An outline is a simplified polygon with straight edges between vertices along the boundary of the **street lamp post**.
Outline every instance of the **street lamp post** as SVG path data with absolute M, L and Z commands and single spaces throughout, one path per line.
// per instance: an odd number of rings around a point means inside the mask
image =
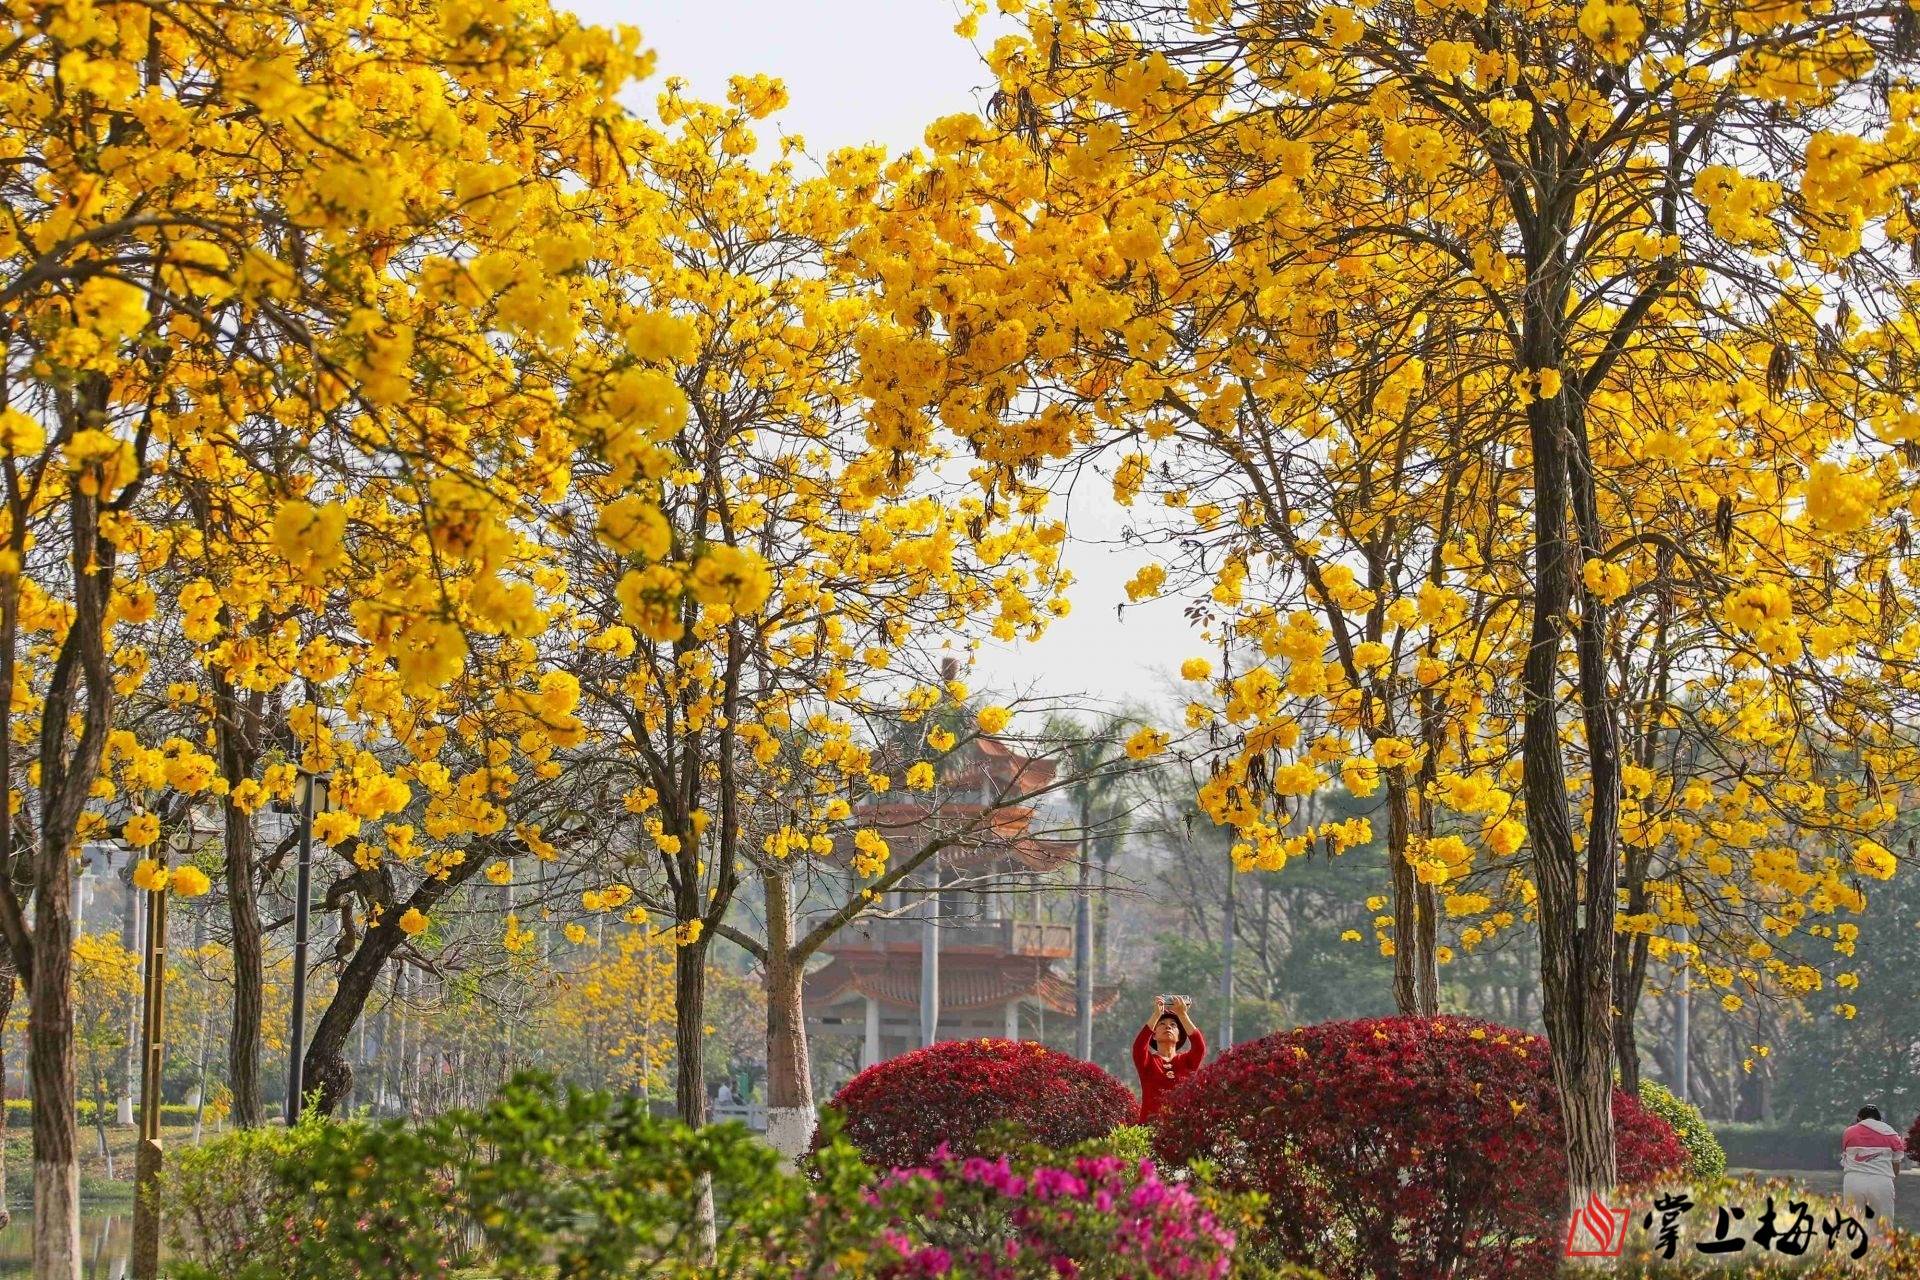
M 324 791 L 326 779 L 301 771 L 296 781 L 299 829 L 295 903 L 295 931 L 292 982 L 292 1000 L 288 1081 L 285 1116 L 288 1127 L 297 1123 L 303 1106 L 303 1066 L 313 824 L 316 785 Z

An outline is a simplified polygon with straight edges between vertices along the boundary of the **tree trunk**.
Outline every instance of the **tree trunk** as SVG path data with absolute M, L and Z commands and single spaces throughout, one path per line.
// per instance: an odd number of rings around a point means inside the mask
M 689 1127 L 700 1128 L 708 1122 L 708 1113 L 704 1077 L 705 1010 L 704 1005 L 706 978 L 705 968 L 708 940 L 704 932 L 698 939 L 678 946 L 675 951 L 676 1055 L 676 1106 L 680 1120 Z
M 1438 941 L 1437 922 L 1440 910 L 1438 893 L 1431 884 L 1417 883 L 1415 901 L 1418 936 L 1416 971 L 1416 990 L 1419 1014 L 1430 1017 L 1438 1014 Z
M 766 991 L 767 997 L 767 1136 L 770 1144 L 790 1160 L 798 1161 L 811 1147 L 816 1117 L 812 1092 L 809 1047 L 804 1021 L 802 990 L 806 957 L 797 953 L 793 940 L 791 867 L 783 862 L 763 872 L 767 929 Z
M 263 1112 L 260 1089 L 264 971 L 262 932 L 253 867 L 253 846 L 250 816 L 230 804 L 224 810 L 225 875 L 231 935 L 231 955 L 234 985 L 229 1035 L 228 1076 L 233 1118 L 238 1126 L 249 1129 L 262 1123 Z
M 354 1072 L 345 1052 L 349 1039 L 382 973 L 404 936 L 398 928 L 398 913 L 389 913 L 390 918 L 368 933 L 340 975 L 332 997 L 317 1024 L 302 1061 L 303 1088 L 318 1091 L 317 1108 L 323 1115 L 333 1115 L 351 1090 Z
M 1644 934 L 1620 935 L 1614 953 L 1614 982 L 1616 1009 L 1613 1040 L 1616 1071 L 1620 1088 L 1631 1096 L 1637 1096 L 1640 1077 L 1639 1049 L 1637 1039 L 1637 1016 L 1647 968 L 1649 938 Z M 1645 892 L 1643 882 L 1636 893 L 1631 893 L 1627 909 L 1630 914 L 1644 909 Z M 1635 878 L 1630 868 L 1628 878 L 1631 884 Z
M 1219 1051 L 1223 1052 L 1234 1045 L 1235 948 L 1237 929 L 1237 905 L 1235 891 L 1238 873 L 1230 864 L 1226 870 L 1227 881 L 1225 890 L 1222 933 L 1221 1014 Z
M 34 1160 L 33 1273 L 37 1280 L 79 1280 L 81 1263 L 79 1229 L 79 1182 L 77 1164 L 77 1124 L 71 976 L 72 936 L 71 917 L 73 861 L 64 847 L 41 849 L 42 866 L 36 889 L 28 1024 L 29 1068 Z
M 1749 1071 L 1743 1062 L 1736 1077 L 1736 1100 L 1734 1106 L 1734 1120 L 1744 1123 L 1758 1123 L 1772 1120 L 1772 1073 L 1771 1058 L 1755 1055 Z M 1735 1040 L 1735 1054 L 1739 1056 L 1742 1043 L 1778 1043 L 1776 1031 L 1765 1005 L 1757 1005 L 1751 1035 L 1743 1035 Z M 1890 1090 L 1882 1090 L 1880 1097 L 1890 1096 Z
M 233 1118 L 240 1127 L 257 1127 L 263 1120 L 260 1079 L 264 977 L 263 941 L 254 864 L 254 835 L 251 815 L 229 803 L 223 807 L 224 878 L 227 892 L 234 988 L 229 1032 L 228 1077 Z M 244 699 L 226 679 L 213 679 L 216 743 L 222 776 L 232 789 L 251 776 L 260 754 L 257 727 L 264 702 L 262 695 L 249 693 Z
M 1430 1016 L 1437 1012 L 1437 950 L 1432 944 L 1434 925 L 1430 908 L 1423 914 L 1420 903 L 1433 901 L 1430 887 L 1420 884 L 1408 856 L 1415 828 L 1410 789 L 1403 767 L 1395 767 L 1385 771 L 1389 822 L 1388 847 L 1394 928 L 1394 999 L 1400 1014 L 1407 1016 Z
M 116 1179 L 115 1164 L 107 1135 L 106 1110 L 110 1097 L 106 1076 L 104 1070 L 95 1074 L 93 1093 L 94 1106 L 93 1111 L 98 1153 L 104 1166 L 106 1176 L 109 1181 Z
M 196 1083 L 194 1093 L 193 1143 L 197 1148 L 203 1140 L 204 1115 L 207 1104 L 211 999 L 203 998 L 200 1003 L 197 1043 Z M 203 903 L 195 913 L 192 947 L 197 958 L 204 948 L 207 916 Z
M 1538 898 L 1543 1015 L 1563 1112 L 1572 1206 L 1616 1183 L 1612 1112 L 1612 958 L 1619 761 L 1606 732 L 1604 672 L 1592 668 L 1604 655 L 1590 650 L 1591 633 L 1580 643 L 1580 687 L 1592 762 L 1593 819 L 1584 863 L 1575 843 L 1564 768 L 1558 681 L 1562 634 L 1572 604 L 1577 551 L 1567 525 L 1572 463 L 1565 394 L 1528 407 L 1534 470 L 1533 551 L 1535 592 L 1529 647 L 1524 665 L 1523 782 Z M 1527 368 L 1558 368 L 1562 353 L 1546 318 L 1563 294 L 1539 284 L 1530 296 Z M 1582 632 L 1592 632 L 1597 603 L 1586 599 Z
M 138 1049 L 142 1017 L 140 997 L 131 995 L 127 1001 L 126 1020 L 129 1030 L 123 1050 L 121 1068 L 121 1087 L 116 1099 L 116 1123 L 124 1128 L 134 1124 L 133 1102 L 138 1074 Z M 124 907 L 126 920 L 121 939 L 124 949 L 137 954 L 142 951 L 142 892 L 133 884 L 130 869 Z
M 318 1088 L 321 1114 L 332 1115 L 352 1092 L 354 1071 L 345 1050 L 380 976 L 405 939 L 398 922 L 410 908 L 425 914 L 471 879 L 490 859 L 472 854 L 445 878 L 426 878 L 404 901 L 389 903 L 379 926 L 366 930 L 343 972 L 302 1058 L 302 1088 L 310 1092 Z
M 705 996 L 705 962 L 708 940 L 703 930 L 701 937 L 678 946 L 675 953 L 676 1037 L 676 1105 L 681 1122 L 693 1128 L 705 1127 L 709 1117 L 704 1080 Z M 699 1180 L 696 1226 L 703 1256 L 711 1261 L 717 1248 L 717 1216 L 710 1175 L 702 1175 Z
M 1098 981 L 1103 984 L 1110 982 L 1111 972 L 1109 941 L 1109 921 L 1110 911 L 1109 892 L 1112 855 L 1109 842 L 1103 842 L 1094 903 L 1093 946 Z
M 6 1133 L 8 1125 L 8 1115 L 5 1105 L 5 1082 L 7 1078 L 5 1056 L 6 1037 L 4 1029 L 10 1016 L 15 997 L 17 974 L 10 947 L 4 937 L 0 935 L 0 1230 L 4 1230 L 10 1223 L 10 1213 L 7 1207 L 6 1174 Z

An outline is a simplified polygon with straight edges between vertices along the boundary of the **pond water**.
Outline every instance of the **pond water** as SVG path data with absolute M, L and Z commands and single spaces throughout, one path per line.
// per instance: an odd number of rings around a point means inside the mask
M 130 1203 L 108 1205 L 83 1203 L 81 1219 L 82 1275 L 88 1280 L 124 1280 L 129 1275 L 132 1241 L 132 1209 Z M 31 1254 L 31 1209 L 29 1205 L 14 1205 L 12 1224 L 0 1232 L 0 1278 L 25 1277 L 30 1274 Z

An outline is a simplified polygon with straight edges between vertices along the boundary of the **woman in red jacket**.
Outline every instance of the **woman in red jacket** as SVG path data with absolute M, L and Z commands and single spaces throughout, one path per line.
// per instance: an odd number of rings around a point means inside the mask
M 1204 1059 L 1206 1048 L 1204 1037 L 1191 1020 L 1186 997 L 1156 997 L 1153 1014 L 1136 1036 L 1133 1048 L 1133 1061 L 1139 1076 L 1141 1089 L 1140 1122 L 1145 1124 L 1163 1109 L 1168 1095 L 1198 1069 Z

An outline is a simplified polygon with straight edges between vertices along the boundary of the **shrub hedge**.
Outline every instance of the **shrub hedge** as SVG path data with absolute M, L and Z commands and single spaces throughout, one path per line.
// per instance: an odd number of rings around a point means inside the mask
M 1155 1124 L 1155 1149 L 1165 1163 L 1208 1162 L 1225 1190 L 1262 1193 L 1268 1200 L 1255 1250 L 1319 1269 L 1334 1280 L 1377 1280 L 1434 1275 L 1456 1280 L 1550 1276 L 1563 1249 L 1567 1190 L 1560 1111 L 1543 1038 L 1467 1018 L 1388 1018 L 1311 1025 L 1242 1044 L 1203 1068 L 1176 1092 Z M 1670 1125 L 1618 1090 L 1614 1102 L 1620 1179 L 1632 1185 L 1681 1168 L 1687 1156 Z
M 1664 1085 L 1642 1077 L 1637 1091 L 1642 1105 L 1669 1123 L 1687 1152 L 1689 1177 L 1708 1180 L 1721 1178 L 1727 1171 L 1727 1154 L 1697 1107 L 1682 1100 Z
M 984 1140 L 991 1130 L 1017 1129 L 1032 1141 L 1059 1150 L 1105 1136 L 1131 1121 L 1138 1108 L 1132 1092 L 1098 1066 L 1032 1042 L 983 1039 L 939 1043 L 880 1063 L 863 1071 L 835 1094 L 828 1107 L 840 1117 L 844 1136 L 877 1168 L 924 1165 L 941 1149 L 956 1155 L 985 1154 L 993 1144 Z
M 173 1225 L 171 1280 L 332 1280 L 347 1275 L 389 1280 L 445 1280 L 472 1266 L 489 1275 L 582 1277 L 679 1276 L 731 1280 L 818 1280 L 845 1275 L 841 1260 L 873 1251 L 885 1214 L 864 1192 L 872 1175 L 846 1144 L 830 1144 L 817 1161 L 813 1183 L 789 1173 L 780 1157 L 737 1124 L 694 1130 L 652 1118 L 637 1100 L 562 1088 L 544 1077 L 523 1075 L 480 1111 L 453 1111 L 418 1124 L 311 1121 L 291 1131 L 264 1129 L 212 1143 L 166 1176 L 165 1202 L 183 1206 Z M 701 1228 L 704 1201 L 723 1227 L 710 1247 Z
M 267 1274 L 288 1262 L 297 1232 L 296 1194 L 280 1180 L 283 1170 L 303 1165 L 332 1134 L 326 1122 L 311 1110 L 291 1129 L 275 1125 L 236 1130 L 200 1147 L 188 1146 L 169 1151 L 161 1174 L 163 1202 L 171 1207 L 166 1219 L 173 1256 L 186 1260 L 199 1280 L 234 1280 Z
M 1832 1129 L 1817 1129 L 1769 1124 L 1714 1124 L 1711 1129 L 1723 1148 L 1728 1168 L 1766 1170 L 1837 1170 L 1840 1133 L 1844 1119 Z
M 1046 1157 L 1032 1163 L 1001 1157 L 946 1155 L 926 1167 L 892 1170 L 873 1192 L 890 1217 L 864 1270 L 876 1280 L 919 1280 L 923 1277 L 1008 1277 L 1073 1276 L 1089 1263 L 1101 1280 L 1225 1280 L 1234 1264 L 1235 1231 L 1193 1186 L 1163 1181 L 1151 1162 L 1104 1155 Z
M 1024 1148 L 991 1157 L 944 1154 L 927 1166 L 876 1175 L 849 1143 L 830 1135 L 799 1175 L 737 1124 L 696 1131 L 651 1117 L 635 1101 L 563 1089 L 540 1077 L 521 1077 L 488 1107 L 414 1124 L 306 1121 L 292 1130 L 264 1129 L 224 1139 L 178 1160 L 162 1190 L 174 1216 L 172 1280 L 335 1280 L 342 1276 L 443 1280 L 462 1274 L 624 1280 L 637 1276 L 722 1280 L 1064 1280 L 1321 1280 L 1296 1268 L 1269 1269 L 1233 1255 L 1236 1232 L 1255 1221 L 1251 1200 L 1220 1192 L 1202 1176 L 1164 1181 L 1149 1161 L 1120 1155 L 1127 1133 L 1065 1153 Z M 717 1231 L 709 1237 L 701 1229 L 702 1194 L 709 1196 Z
M 10 1098 L 5 1101 L 8 1128 L 24 1128 L 31 1124 L 32 1108 L 31 1100 L 26 1098 Z M 192 1124 L 196 1111 L 194 1106 L 181 1103 L 162 1103 L 162 1123 L 172 1125 Z M 90 1126 L 95 1121 L 95 1105 L 91 1099 L 80 1099 L 77 1104 L 79 1123 Z M 116 1107 L 108 1103 L 109 1124 L 115 1119 Z

